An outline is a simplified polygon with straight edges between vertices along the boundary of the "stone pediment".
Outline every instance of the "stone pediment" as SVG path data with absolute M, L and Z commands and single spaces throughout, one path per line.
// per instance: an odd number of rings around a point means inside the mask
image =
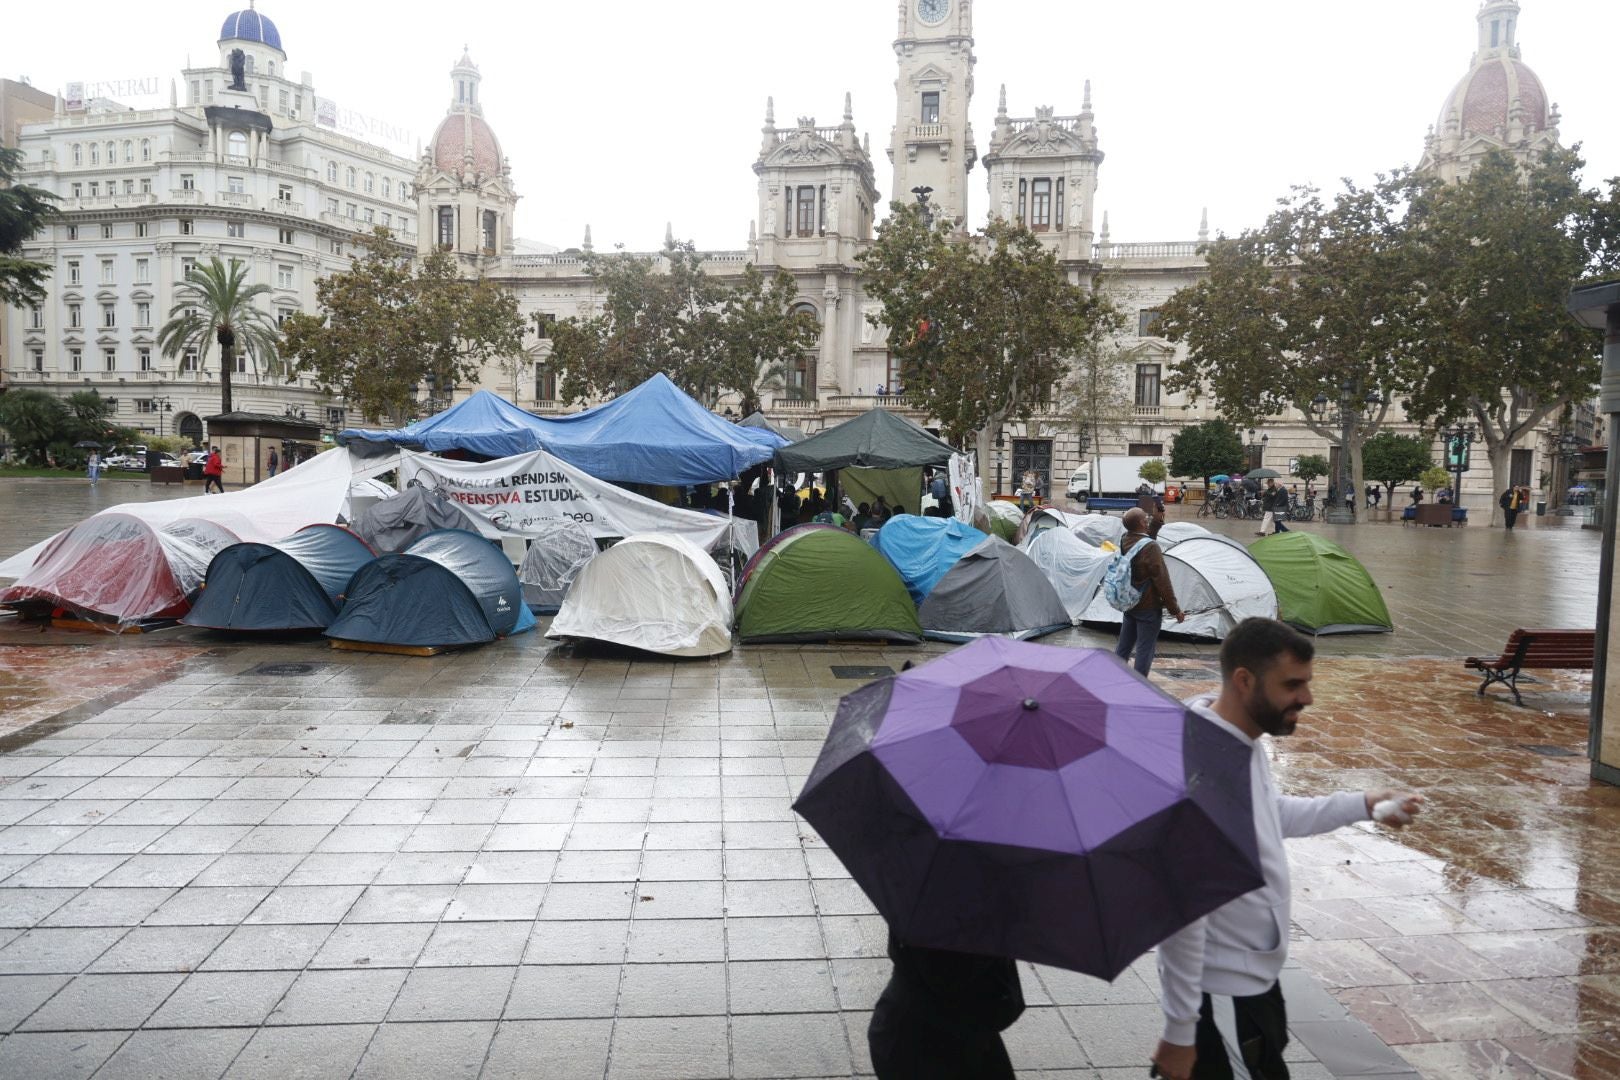
M 951 79 L 951 74 L 946 70 L 934 64 L 928 64 L 910 75 L 910 81 L 915 85 L 930 82 L 948 83 Z
M 838 161 L 841 157 L 839 150 L 830 143 L 813 132 L 800 130 L 791 134 L 763 160 L 766 166 L 802 165 Z
M 1028 127 L 1014 134 L 998 153 L 1004 157 L 1027 156 L 1056 156 L 1079 155 L 1087 152 L 1088 148 L 1078 135 L 1057 121 L 1037 120 L 1030 123 Z

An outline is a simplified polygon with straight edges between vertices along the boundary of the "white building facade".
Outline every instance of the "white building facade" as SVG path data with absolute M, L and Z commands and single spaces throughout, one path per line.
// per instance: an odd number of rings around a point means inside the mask
M 218 38 L 218 64 L 187 69 L 167 108 L 136 110 L 94 101 L 70 112 L 60 98 L 54 119 L 22 128 L 18 144 L 25 158 L 20 180 L 57 194 L 61 217 L 25 248 L 25 255 L 53 266 L 43 305 L 6 311 L 9 386 L 42 388 L 59 395 L 92 388 L 115 403 L 116 422 L 147 432 L 204 438 L 204 417 L 220 412 L 218 348 L 206 359 L 163 356 L 156 341 L 190 266 L 213 257 L 244 262 L 251 282 L 271 288 L 263 303 L 278 322 L 294 311 L 314 311 L 317 279 L 348 266 L 357 238 L 382 224 L 414 249 L 417 223 L 414 162 L 317 124 L 315 88 L 307 72 L 294 79 L 276 25 L 252 8 L 228 16 Z M 347 422 L 343 406 L 318 393 L 308 378 L 289 382 L 260 368 L 259 357 L 241 356 L 232 380 L 235 409 L 280 415 L 291 411 L 333 429 Z

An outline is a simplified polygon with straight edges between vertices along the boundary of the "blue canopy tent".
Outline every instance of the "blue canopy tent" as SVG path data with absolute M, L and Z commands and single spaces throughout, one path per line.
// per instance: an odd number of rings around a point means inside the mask
M 268 632 L 325 629 L 339 613 L 340 597 L 356 572 L 376 557 L 375 551 L 357 535 L 337 525 L 315 524 L 272 544 L 240 543 L 223 549 L 210 561 L 204 588 L 183 620 L 187 625 L 221 630 Z
M 440 529 L 421 538 L 403 552 L 382 555 L 361 569 L 350 583 L 342 609 L 325 633 L 338 641 L 400 647 L 437 648 L 484 643 L 535 628 L 535 619 L 523 599 L 522 586 L 514 569 L 501 550 L 473 532 Z
M 681 486 L 731 480 L 756 465 L 769 462 L 786 440 L 768 429 L 737 426 L 711 413 L 661 373 L 611 401 L 576 414 L 551 418 L 536 417 L 486 390 L 432 417 L 397 430 L 346 429 L 337 440 L 364 453 L 366 447 L 401 447 L 436 452 L 459 450 L 490 459 L 543 449 L 596 478 L 615 483 Z

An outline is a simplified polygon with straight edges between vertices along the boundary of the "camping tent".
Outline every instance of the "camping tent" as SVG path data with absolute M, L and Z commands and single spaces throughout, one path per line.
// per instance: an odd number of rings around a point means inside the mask
M 228 530 L 210 522 L 186 517 L 158 525 L 128 514 L 102 511 L 48 541 L 35 563 L 10 587 L 0 592 L 0 605 L 31 615 L 50 615 L 57 612 L 103 624 L 114 630 L 150 621 L 173 619 L 185 614 L 216 553 L 238 541 Z
M 1220 641 L 1243 619 L 1251 617 L 1276 618 L 1278 608 L 1277 595 L 1261 566 L 1244 549 L 1235 547 L 1214 536 L 1189 538 L 1173 545 L 1165 554 L 1165 562 L 1179 604 L 1188 617 L 1180 624 L 1167 614 L 1161 628 L 1166 634 Z M 1085 623 L 1119 625 L 1123 618 L 1099 591 L 1081 618 Z
M 597 544 L 586 527 L 569 519 L 556 519 L 537 523 L 535 533 L 519 572 L 525 602 L 535 614 L 556 614 L 578 573 L 598 552 Z
M 955 450 L 913 422 L 883 409 L 872 410 L 793 445 L 780 448 L 776 454 L 777 468 L 787 473 L 830 471 L 855 467 L 881 469 L 911 469 L 948 464 Z
M 1036 564 L 1022 551 L 996 538 L 987 538 L 947 571 L 920 607 L 919 616 L 925 636 L 938 640 L 963 641 L 986 635 L 1001 635 L 1026 640 L 1069 627 L 1072 621 L 1056 590 Z
M 892 518 L 884 524 L 873 541 L 874 546 L 897 570 L 914 600 L 920 603 L 959 559 L 987 539 L 986 534 L 954 519 L 928 518 L 908 514 Z
M 357 571 L 377 556 L 368 544 L 346 528 L 317 523 L 273 544 L 236 543 L 216 554 L 208 568 L 206 584 L 183 621 L 188 625 L 224 630 L 257 631 L 324 630 L 338 614 L 342 594 Z
M 701 657 L 723 654 L 731 649 L 731 607 L 727 586 L 712 558 L 683 537 L 653 533 L 629 537 L 592 559 L 580 573 L 546 635 L 553 638 L 586 639 L 670 656 Z
M 1125 530 L 1122 517 L 1115 517 L 1104 514 L 1086 514 L 1082 515 L 1070 515 L 1071 519 L 1070 527 L 1080 539 L 1094 546 L 1100 547 L 1105 543 L 1119 544 L 1125 534 Z
M 1056 590 L 1072 622 L 1079 622 L 1097 594 L 1108 565 L 1112 558 L 1110 553 L 1086 543 L 1065 528 L 1048 528 L 1031 533 L 1021 546 L 1030 559 L 1039 567 Z
M 492 527 L 440 492 L 419 485 L 409 487 L 405 492 L 375 503 L 356 517 L 350 528 L 378 553 L 402 552 L 427 533 L 444 529 L 459 529 L 478 532 L 488 538 L 498 534 Z
M 364 566 L 352 579 L 339 614 L 326 631 L 328 638 L 379 645 L 432 648 L 479 644 L 534 628 L 535 618 L 522 601 L 522 588 L 512 566 L 500 549 L 475 533 L 459 530 L 442 530 L 422 536 L 407 551 L 382 555 Z
M 769 460 L 786 439 L 765 429 L 735 425 L 713 414 L 660 373 L 612 400 L 576 414 L 550 418 L 537 417 L 485 390 L 432 417 L 397 430 L 346 429 L 337 440 L 361 449 L 392 446 L 434 452 L 457 450 L 490 460 L 543 449 L 597 479 L 617 483 L 682 486 L 727 480 Z
M 397 461 L 393 456 L 362 461 L 343 449 L 332 449 L 249 488 L 216 494 L 120 504 L 100 513 L 138 518 L 156 530 L 185 517 L 213 523 L 233 535 L 227 543 L 243 540 L 272 542 L 310 524 L 335 522 L 348 504 L 351 490 L 368 487 L 364 479 L 395 468 Z M 0 578 L 20 578 L 31 571 L 46 548 L 66 533 L 60 533 L 0 563 Z M 199 583 L 208 563 L 206 557 L 198 573 Z
M 1041 531 L 1053 529 L 1072 530 L 1074 526 L 1080 522 L 1082 515 L 1074 514 L 1050 507 L 1037 507 L 1024 516 L 1017 529 L 1016 542 L 1022 546 L 1033 535 Z
M 1196 538 L 1211 538 L 1246 553 L 1247 549 L 1241 541 L 1221 533 L 1215 532 L 1191 522 L 1168 522 L 1162 525 L 1156 538 L 1161 547 L 1168 550 L 1183 541 Z
M 1024 519 L 1024 512 L 1014 503 L 1003 500 L 991 500 L 985 507 L 991 532 L 1001 539 L 1009 543 L 1015 542 Z
M 755 428 L 763 429 L 777 435 L 788 443 L 796 443 L 804 440 L 807 436 L 800 428 L 771 421 L 761 412 L 757 411 L 737 422 L 740 427 Z
M 897 572 L 874 548 L 843 529 L 807 526 L 784 532 L 750 564 L 739 591 L 736 607 L 739 638 L 746 642 L 801 642 L 837 639 L 882 640 L 915 643 L 922 637 L 916 608 Z
M 1275 586 L 1282 620 L 1313 634 L 1393 631 L 1393 623 L 1379 589 L 1363 565 L 1342 547 L 1316 533 L 1290 530 L 1252 542 L 1248 550 Z

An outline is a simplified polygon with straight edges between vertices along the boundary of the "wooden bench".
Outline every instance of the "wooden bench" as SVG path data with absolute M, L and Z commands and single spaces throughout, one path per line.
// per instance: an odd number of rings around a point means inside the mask
M 1464 662 L 1466 668 L 1483 672 L 1484 680 L 1477 691 L 1481 697 L 1494 682 L 1506 685 L 1513 693 L 1517 705 L 1524 705 L 1516 682 L 1520 673 L 1526 669 L 1547 670 L 1590 670 L 1594 667 L 1595 630 L 1521 629 L 1511 634 L 1501 655 L 1494 659 L 1471 657 Z

